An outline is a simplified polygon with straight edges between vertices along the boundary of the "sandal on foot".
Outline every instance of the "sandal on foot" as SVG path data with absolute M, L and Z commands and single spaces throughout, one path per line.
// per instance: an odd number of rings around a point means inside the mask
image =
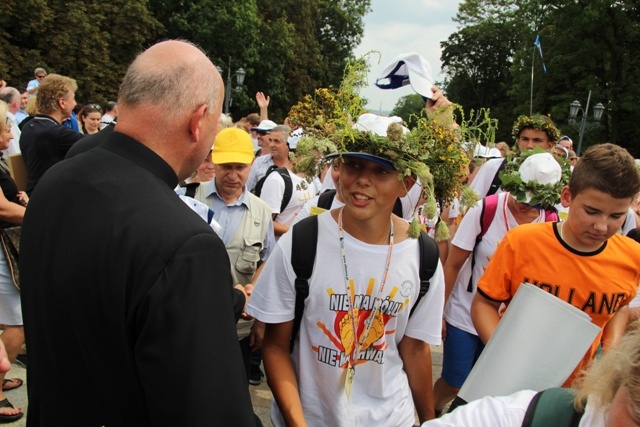
M 11 379 L 5 379 L 3 380 L 2 389 L 3 391 L 7 391 L 12 390 L 18 388 L 23 385 L 23 380 L 18 378 L 13 378 Z
M 24 413 L 23 412 L 19 412 L 18 414 L 11 415 L 5 414 L 1 414 L 0 412 L 0 423 L 9 423 L 17 420 L 23 417 Z M 6 408 L 4 407 L 13 408 L 15 407 L 9 402 L 8 398 L 3 399 L 5 400 L 0 401 L 0 408 Z

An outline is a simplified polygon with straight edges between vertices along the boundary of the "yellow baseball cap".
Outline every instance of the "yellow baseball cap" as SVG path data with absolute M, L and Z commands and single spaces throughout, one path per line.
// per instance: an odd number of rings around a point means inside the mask
M 215 164 L 237 163 L 246 164 L 250 164 L 254 161 L 253 143 L 251 137 L 247 132 L 236 127 L 230 127 L 222 130 L 217 134 L 212 151 L 212 162 Z

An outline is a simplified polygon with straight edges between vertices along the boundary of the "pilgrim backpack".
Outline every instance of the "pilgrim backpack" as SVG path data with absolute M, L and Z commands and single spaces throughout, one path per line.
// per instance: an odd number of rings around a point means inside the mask
M 573 405 L 573 394 L 571 390 L 562 388 L 550 388 L 536 394 L 530 403 L 525 414 L 522 427 L 544 427 L 548 426 L 567 427 L 577 427 L 584 412 L 577 411 Z
M 280 212 L 281 214 L 288 204 L 293 194 L 293 185 L 291 177 L 288 171 L 285 167 L 280 168 L 275 165 L 271 165 L 267 170 L 265 174 L 257 183 L 252 193 L 258 197 L 260 196 L 264 183 L 269 175 L 274 171 L 278 172 L 283 179 L 285 184 L 285 189 L 282 200 L 280 208 Z
M 486 197 L 482 201 L 482 209 L 480 217 L 480 224 L 481 230 L 479 234 L 477 235 L 475 244 L 471 256 L 471 276 L 468 283 L 467 292 L 473 292 L 473 272 L 475 265 L 475 257 L 473 254 L 478 245 L 482 240 L 492 222 L 493 222 L 497 209 L 498 200 L 499 194 L 492 194 Z M 558 221 L 558 215 L 554 208 L 545 208 L 545 222 Z
M 317 249 L 318 219 L 315 215 L 304 219 L 293 226 L 292 235 L 291 264 L 296 275 L 295 284 L 296 297 L 295 304 L 295 312 L 292 332 L 290 342 L 290 351 L 292 351 L 300 326 L 304 309 L 304 303 L 309 294 L 309 285 L 308 280 L 312 275 Z M 410 317 L 423 296 L 429 291 L 430 281 L 438 265 L 439 255 L 439 249 L 435 241 L 422 230 L 419 237 L 420 263 L 419 269 L 420 283 L 419 295 L 410 311 Z
M 319 197 L 317 207 L 327 210 L 330 210 L 336 193 L 336 189 L 332 189 L 324 191 Z M 392 213 L 399 217 L 403 218 L 402 205 L 401 198 L 397 198 L 395 202 L 394 207 Z

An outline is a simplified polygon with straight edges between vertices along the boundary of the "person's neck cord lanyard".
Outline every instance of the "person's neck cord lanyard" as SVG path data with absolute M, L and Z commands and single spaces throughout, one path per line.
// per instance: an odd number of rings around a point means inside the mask
M 345 352 L 348 356 L 348 365 L 345 383 L 345 392 L 350 400 L 351 388 L 355 374 L 355 368 L 361 348 L 365 342 L 377 313 L 380 308 L 381 302 L 380 296 L 385 286 L 388 276 L 393 248 L 394 234 L 393 220 L 390 218 L 389 245 L 389 249 L 385 267 L 381 284 L 371 312 L 365 322 L 365 328 L 358 343 L 357 325 L 359 324 L 359 309 L 354 309 L 355 297 L 355 284 L 348 274 L 342 219 L 343 208 L 341 208 L 338 214 L 338 233 L 343 264 L 343 270 L 346 289 L 349 301 L 348 317 L 349 315 L 352 330 L 353 341 L 353 345 L 350 352 L 345 347 Z

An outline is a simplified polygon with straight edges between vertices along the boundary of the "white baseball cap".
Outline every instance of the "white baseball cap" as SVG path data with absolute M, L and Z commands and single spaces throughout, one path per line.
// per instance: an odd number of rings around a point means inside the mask
M 276 127 L 277 125 L 276 123 L 270 120 L 262 120 L 258 126 L 256 127 L 251 128 L 252 131 L 269 131 Z
M 402 123 L 403 120 L 397 116 L 385 117 L 387 116 L 381 116 L 371 113 L 365 113 L 360 116 L 357 122 L 351 127 L 361 131 L 370 131 L 380 136 L 387 137 L 387 128 L 392 123 Z M 403 126 L 403 133 L 407 134 L 410 130 Z
M 383 76 L 376 80 L 376 86 L 382 89 L 395 89 L 410 84 L 415 92 L 419 94 L 425 98 L 430 99 L 433 95 L 432 89 L 434 81 L 430 64 L 421 56 L 414 52 L 409 52 L 395 57 L 384 69 L 381 74 Z M 385 80 L 389 83 L 380 82 Z
M 562 177 L 562 168 L 556 159 L 549 153 L 539 153 L 528 156 L 519 167 L 520 178 L 524 182 L 534 181 L 544 185 L 549 184 L 553 185 L 558 183 Z M 524 203 L 528 203 L 532 200 L 533 196 L 530 192 L 526 192 L 525 200 L 518 200 Z

